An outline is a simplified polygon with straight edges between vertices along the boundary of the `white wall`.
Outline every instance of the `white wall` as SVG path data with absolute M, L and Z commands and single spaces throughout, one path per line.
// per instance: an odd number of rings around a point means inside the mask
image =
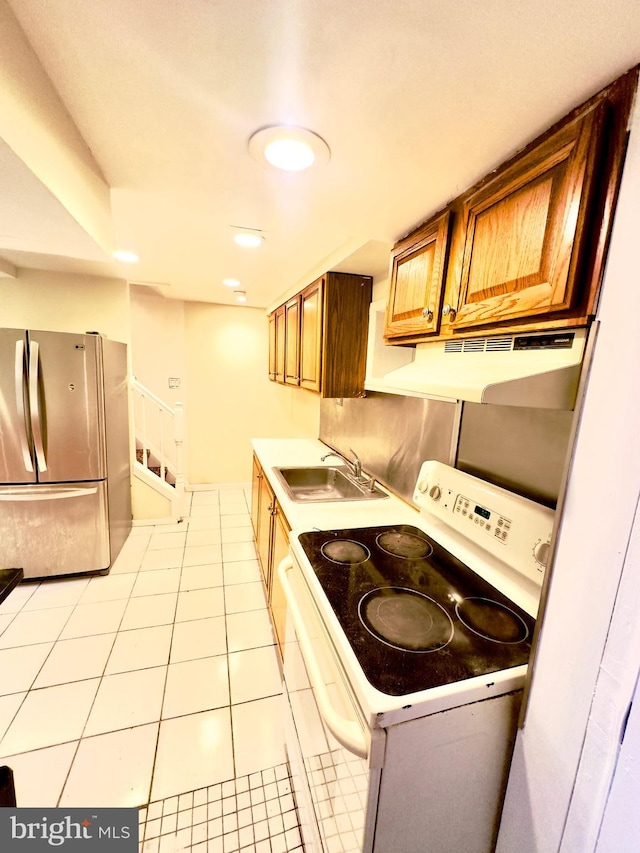
M 19 269 L 16 279 L 0 278 L 0 326 L 14 328 L 24 328 L 81 333 L 89 331 L 97 331 L 114 340 L 129 343 L 130 330 L 129 313 L 129 287 L 125 280 L 24 269 Z
M 184 315 L 184 301 L 166 299 L 152 291 L 146 294 L 131 290 L 131 342 L 133 373 L 138 380 L 168 404 L 173 407 L 179 401 L 184 403 L 187 391 L 187 378 L 185 360 Z M 169 388 L 169 377 L 180 379 L 180 387 L 176 389 Z
M 247 482 L 251 479 L 251 439 L 255 437 L 317 437 L 319 424 L 319 397 L 311 392 L 279 386 L 267 379 L 268 325 L 265 312 L 260 309 L 185 302 L 185 358 L 188 386 L 186 401 L 188 481 L 191 485 L 210 483 Z
M 565 506 L 556 551 L 551 588 L 540 641 L 524 730 L 518 733 L 498 845 L 499 853 L 557 853 L 589 853 L 594 849 L 612 772 L 611 754 L 617 752 L 622 720 L 628 707 L 638 669 L 640 653 L 637 643 L 627 643 L 626 659 L 611 661 L 606 641 L 618 626 L 610 623 L 623 570 L 638 574 L 640 562 L 627 557 L 640 486 L 640 407 L 637 396 L 640 385 L 640 291 L 637 268 L 638 224 L 640 220 L 640 112 L 637 103 L 598 314 L 600 325 L 568 483 Z M 605 853 L 637 848 L 638 840 L 626 838 L 627 827 L 620 826 L 618 840 Z M 624 601 L 630 624 L 636 623 L 640 600 Z M 623 584 L 635 590 L 640 599 L 639 584 Z
M 268 324 L 264 310 L 166 299 L 159 294 L 134 291 L 131 298 L 132 369 L 135 376 L 170 406 L 181 401 L 185 407 L 186 433 L 186 480 L 192 486 L 214 483 L 249 482 L 251 475 L 251 439 L 255 437 L 318 437 L 320 398 L 311 392 L 282 386 L 267 380 Z M 174 392 L 168 388 L 168 377 L 180 377 L 181 388 Z

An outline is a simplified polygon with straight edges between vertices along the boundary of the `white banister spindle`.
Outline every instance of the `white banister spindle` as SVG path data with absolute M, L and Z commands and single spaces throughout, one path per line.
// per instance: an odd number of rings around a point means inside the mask
M 158 409 L 159 417 L 159 429 L 160 437 L 159 441 L 160 453 L 160 477 L 162 481 L 166 481 L 166 460 L 164 438 L 164 418 L 162 409 Z
M 146 468 L 148 467 L 149 450 L 147 440 L 148 433 L 147 424 L 147 417 L 146 398 L 144 393 L 141 393 L 142 417 L 142 436 L 143 458 L 143 463 Z
M 173 409 L 132 376 L 131 385 L 134 396 L 135 438 L 143 448 L 143 466 L 152 476 L 156 475 L 150 468 L 157 465 L 159 472 L 158 481 L 165 483 L 167 472 L 175 479 L 175 487 L 172 491 L 172 516 L 176 519 L 182 517 L 185 486 L 184 473 L 184 408 L 182 403 L 176 403 Z M 158 461 L 150 465 L 150 457 Z M 140 420 L 138 424 L 138 411 Z
M 174 437 L 176 448 L 176 462 L 175 485 L 176 496 L 181 508 L 183 505 L 185 486 L 184 471 L 184 460 L 183 456 L 184 448 L 184 408 L 182 402 L 176 402 L 174 412 L 175 412 L 174 423 Z

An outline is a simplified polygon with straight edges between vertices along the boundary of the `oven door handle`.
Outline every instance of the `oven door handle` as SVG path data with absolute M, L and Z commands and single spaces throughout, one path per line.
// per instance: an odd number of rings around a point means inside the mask
M 287 575 L 294 567 L 291 557 L 287 556 L 279 564 L 278 573 L 293 621 L 309 678 L 313 687 L 320 714 L 329 730 L 340 744 L 359 757 L 369 759 L 369 747 L 363 731 L 358 723 L 341 716 L 333 706 L 319 665 L 313 650 L 312 643 L 304 623 L 304 619 L 296 601 L 295 596 Z

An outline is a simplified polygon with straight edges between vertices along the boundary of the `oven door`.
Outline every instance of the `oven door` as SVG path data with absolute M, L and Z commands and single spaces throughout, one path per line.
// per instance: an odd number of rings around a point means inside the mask
M 299 566 L 288 556 L 281 562 L 278 571 L 287 602 L 287 639 L 284 652 L 285 695 L 288 699 L 287 747 L 297 798 L 306 850 L 310 853 L 339 850 L 351 853 L 369 853 L 372 849 L 385 735 L 384 730 L 370 730 L 365 723 Z

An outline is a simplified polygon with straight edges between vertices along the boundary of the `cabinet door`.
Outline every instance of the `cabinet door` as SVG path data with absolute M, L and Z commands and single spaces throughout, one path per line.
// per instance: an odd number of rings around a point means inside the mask
M 284 378 L 285 384 L 289 384 L 298 386 L 300 382 L 300 295 L 298 295 L 286 303 L 284 307 L 285 325 L 285 371 Z
M 289 553 L 289 535 L 290 527 L 279 506 L 277 506 L 274 521 L 274 532 L 272 552 L 272 575 L 270 606 L 272 620 L 280 653 L 283 659 L 286 624 L 286 599 L 277 572 L 278 566 L 281 561 Z
M 324 280 L 321 278 L 305 289 L 301 295 L 300 356 L 300 386 L 315 391 L 321 391 L 322 346 L 323 301 Z
M 269 316 L 268 321 L 269 324 L 268 329 L 269 344 L 268 357 L 268 373 L 270 381 L 276 381 L 277 373 L 277 337 L 276 312 L 272 312 Z
M 251 521 L 255 540 L 258 541 L 259 519 L 259 509 L 260 485 L 263 475 L 262 469 L 257 458 L 254 453 L 253 457 L 252 478 L 251 507 Z
M 398 244 L 392 256 L 391 288 L 386 317 L 385 338 L 405 337 L 411 335 L 434 335 L 438 333 L 440 324 L 440 311 L 446 274 L 450 221 L 450 212 L 446 211 L 427 223 L 418 231 Z
M 284 383 L 285 363 L 285 311 L 284 306 L 280 306 L 273 314 L 274 320 L 273 328 L 275 353 L 275 378 L 277 382 Z
M 466 225 L 461 285 L 456 312 L 448 312 L 454 331 L 522 318 L 540 317 L 570 309 L 578 298 L 579 269 L 589 208 L 596 175 L 595 165 L 602 133 L 602 108 L 595 108 L 556 131 L 522 157 L 506 166 L 465 200 L 464 213 Z
M 256 544 L 263 581 L 268 598 L 270 586 L 270 557 L 272 537 L 272 529 L 273 515 L 275 511 L 275 499 L 274 494 L 266 477 L 262 476 L 259 484 L 258 517 L 258 531 L 256 539 Z

